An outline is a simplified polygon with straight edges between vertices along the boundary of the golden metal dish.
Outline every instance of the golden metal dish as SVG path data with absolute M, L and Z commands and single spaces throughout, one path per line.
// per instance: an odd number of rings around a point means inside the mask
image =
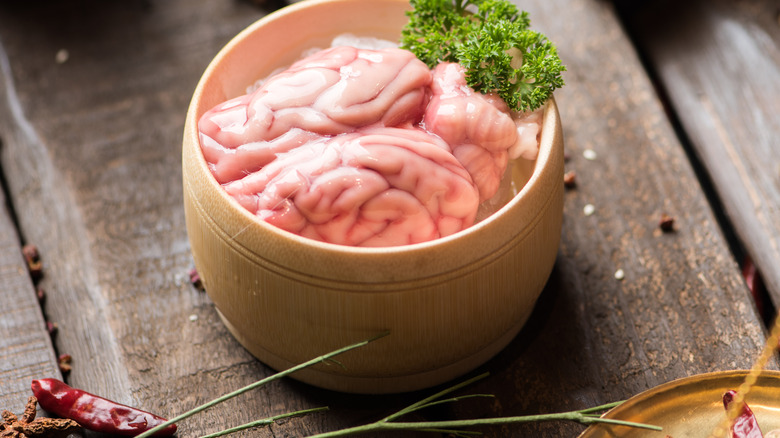
M 705 438 L 710 436 L 727 415 L 721 399 L 727 390 L 736 390 L 744 380 L 749 371 L 739 370 L 702 374 L 676 380 L 663 384 L 632 397 L 624 403 L 604 414 L 603 417 L 655 425 L 663 427 L 663 431 L 655 431 L 619 426 L 599 424 L 590 426 L 578 438 L 627 437 L 644 438 Z M 774 429 L 780 429 L 780 371 L 763 371 L 746 397 L 746 402 L 753 411 L 764 434 Z

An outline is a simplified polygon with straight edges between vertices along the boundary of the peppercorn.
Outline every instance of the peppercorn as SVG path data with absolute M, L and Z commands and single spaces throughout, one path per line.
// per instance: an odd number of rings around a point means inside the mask
M 35 245 L 28 244 L 23 246 L 22 251 L 24 257 L 27 265 L 29 273 L 34 282 L 42 278 L 43 271 L 43 267 L 42 263 L 38 249 Z
M 46 328 L 48 333 L 52 337 L 56 335 L 59 329 L 58 324 L 50 321 L 46 321 Z
M 564 174 L 564 186 L 567 188 L 574 188 L 576 185 L 576 173 L 573 171 L 569 171 Z
M 204 288 L 204 287 L 200 276 L 195 268 L 194 268 L 189 271 L 190 283 L 197 289 L 203 292 Z
M 670 216 L 663 212 L 659 221 L 659 227 L 662 231 L 666 232 L 670 232 L 674 230 L 674 226 L 675 220 L 672 216 Z
M 72 369 L 72 356 L 68 354 L 60 354 L 58 358 L 58 366 L 60 370 L 63 375 L 70 373 Z

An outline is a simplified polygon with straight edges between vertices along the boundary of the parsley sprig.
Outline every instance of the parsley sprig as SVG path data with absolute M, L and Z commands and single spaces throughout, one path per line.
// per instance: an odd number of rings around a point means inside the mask
M 402 31 L 401 47 L 411 51 L 431 68 L 442 62 L 456 62 L 466 67 L 466 79 L 469 86 L 482 93 L 494 92 L 500 96 L 512 110 L 529 111 L 539 108 L 552 94 L 554 90 L 565 85 L 560 73 L 566 70 L 559 57 L 555 46 L 543 35 L 530 29 L 530 20 L 527 12 L 518 10 L 516 6 L 507 0 L 411 0 L 412 10 L 407 13 L 409 21 Z

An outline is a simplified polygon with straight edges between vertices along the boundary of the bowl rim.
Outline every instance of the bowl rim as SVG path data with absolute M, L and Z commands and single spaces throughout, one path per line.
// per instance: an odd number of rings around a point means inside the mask
M 252 222 L 277 238 L 287 240 L 297 245 L 307 247 L 323 252 L 356 254 L 365 256 L 403 254 L 428 250 L 439 246 L 445 247 L 452 242 L 474 234 L 479 234 L 525 198 L 538 184 L 551 159 L 555 143 L 556 131 L 561 123 L 554 96 L 544 104 L 538 155 L 534 163 L 531 176 L 518 193 L 502 207 L 484 219 L 464 229 L 450 235 L 424 242 L 394 246 L 370 247 L 352 246 L 320 241 L 295 234 L 277 227 L 260 219 L 244 208 L 222 188 L 208 169 L 208 165 L 202 153 L 195 153 L 198 166 L 207 171 L 209 182 L 244 220 Z M 307 0 L 286 6 L 267 15 L 254 22 L 235 35 L 226 45 L 222 47 L 208 65 L 198 82 L 187 112 L 184 136 L 191 136 L 199 147 L 197 121 L 208 108 L 203 108 L 202 101 L 205 87 L 212 75 L 238 45 L 268 24 L 307 9 L 367 1 L 365 0 Z M 409 6 L 406 0 L 371 0 L 377 2 L 403 4 Z M 541 210 L 532 216 L 535 218 L 542 214 Z M 516 234 L 520 234 L 523 229 L 518 229 Z M 536 222 L 531 219 L 527 225 Z

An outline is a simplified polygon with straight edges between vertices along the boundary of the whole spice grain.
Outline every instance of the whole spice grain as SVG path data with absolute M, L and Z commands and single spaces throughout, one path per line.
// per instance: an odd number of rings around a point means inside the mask
M 43 272 L 43 267 L 39 252 L 37 246 L 31 244 L 23 245 L 22 252 L 24 257 L 27 265 L 30 276 L 35 281 L 39 280 L 42 276 Z
M 56 52 L 55 57 L 55 62 L 58 64 L 63 64 L 68 61 L 70 55 L 68 50 L 64 49 L 61 49 Z
M 60 354 L 58 357 L 58 366 L 62 374 L 69 374 L 72 369 L 72 356 L 68 354 Z
M 59 329 L 58 324 L 50 321 L 46 321 L 46 329 L 50 336 L 52 336 L 52 337 L 56 335 Z
M 8 410 L 3 410 L 2 415 L 3 423 L 0 424 L 0 438 L 17 438 L 48 437 L 63 435 L 81 428 L 77 422 L 70 419 L 36 418 L 36 407 L 37 401 L 36 397 L 30 396 L 21 419 Z
M 590 216 L 595 213 L 595 206 L 592 204 L 586 204 L 583 208 L 583 214 L 586 216 Z
M 576 173 L 573 171 L 569 171 L 565 173 L 563 178 L 564 182 L 564 186 L 567 188 L 572 188 L 576 187 Z
M 663 212 L 659 221 L 659 227 L 662 231 L 666 232 L 670 232 L 674 230 L 675 218 Z
M 203 292 L 204 288 L 204 287 L 200 276 L 195 268 L 194 268 L 189 271 L 189 276 L 191 284 L 197 289 Z

